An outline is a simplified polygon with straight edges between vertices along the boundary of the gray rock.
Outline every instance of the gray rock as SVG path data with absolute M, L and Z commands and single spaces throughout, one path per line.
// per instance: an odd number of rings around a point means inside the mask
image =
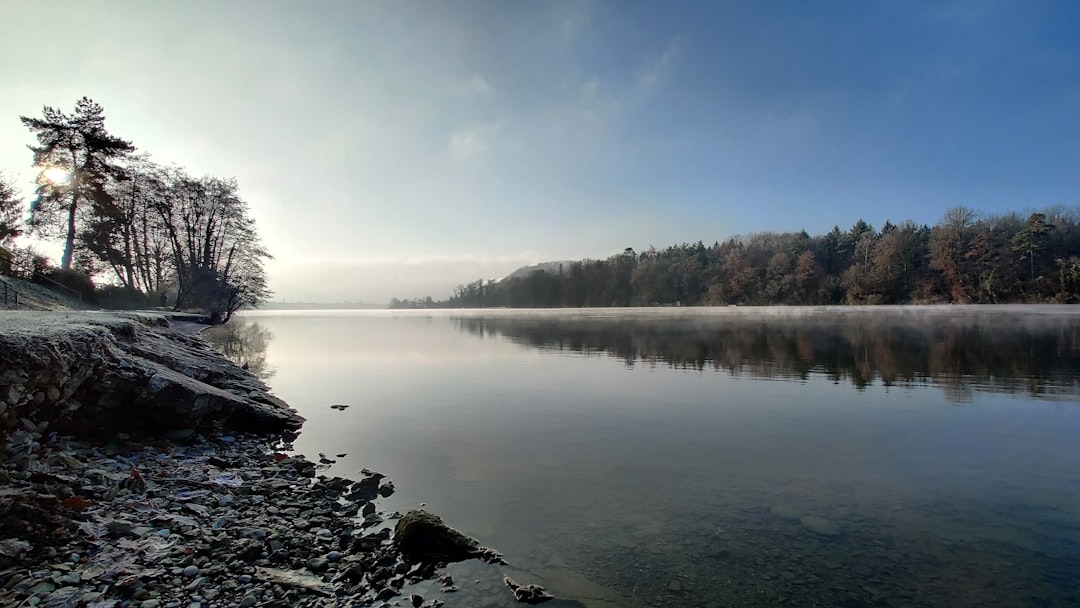
M 840 535 L 840 529 L 832 522 L 824 517 L 813 515 L 809 515 L 801 518 L 800 523 L 806 529 L 821 536 L 830 537 L 834 537 Z
M 319 572 L 326 569 L 328 567 L 329 561 L 326 557 L 313 557 L 308 560 L 306 564 L 309 569 L 314 572 Z
M 480 545 L 478 541 L 464 535 L 448 526 L 436 515 L 423 511 L 412 510 L 397 522 L 394 531 L 394 544 L 408 560 L 420 562 L 452 562 L 475 558 L 495 563 L 503 563 L 501 555 Z
M 516 600 L 520 602 L 531 604 L 538 604 L 555 598 L 550 594 L 541 586 L 534 584 L 523 585 L 515 582 L 509 576 L 504 576 L 503 580 L 506 587 L 512 591 Z

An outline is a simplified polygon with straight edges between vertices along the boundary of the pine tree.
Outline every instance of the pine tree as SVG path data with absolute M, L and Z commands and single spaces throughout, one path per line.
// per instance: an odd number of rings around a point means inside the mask
M 29 146 L 34 154 L 34 166 L 38 168 L 36 198 L 31 202 L 30 230 L 43 235 L 63 234 L 64 248 L 60 268 L 70 270 L 75 251 L 77 230 L 84 218 L 107 217 L 112 213 L 112 199 L 106 187 L 109 180 L 120 174 L 115 162 L 135 150 L 131 143 L 111 135 L 105 128 L 103 107 L 86 97 L 76 101 L 74 113 L 70 115 L 49 106 L 44 107 L 42 118 L 21 117 L 22 123 L 37 136 L 38 146 Z

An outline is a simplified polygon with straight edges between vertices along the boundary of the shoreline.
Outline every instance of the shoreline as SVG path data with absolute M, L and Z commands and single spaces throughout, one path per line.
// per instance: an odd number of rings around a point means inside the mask
M 399 596 L 408 584 L 434 578 L 438 560 L 406 560 L 395 544 L 390 529 L 403 515 L 378 511 L 376 500 L 394 493 L 393 481 L 365 468 L 359 481 L 319 474 L 324 466 L 288 452 L 304 420 L 251 373 L 232 364 L 196 335 L 204 328 L 155 313 L 55 313 L 0 314 L 0 449 L 4 456 L 0 479 L 0 604 L 157 608 L 223 606 L 284 606 L 378 605 Z M 412 605 L 434 608 L 443 602 L 415 596 Z

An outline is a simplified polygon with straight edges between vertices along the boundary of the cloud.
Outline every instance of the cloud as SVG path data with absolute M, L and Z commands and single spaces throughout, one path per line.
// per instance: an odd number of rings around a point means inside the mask
M 652 89 L 663 79 L 681 54 L 683 46 L 683 40 L 681 36 L 677 36 L 669 40 L 662 52 L 639 69 L 637 73 L 637 84 L 644 89 Z
M 481 158 L 491 150 L 491 128 L 479 126 L 456 131 L 451 135 L 448 152 L 453 159 L 463 162 L 469 162 Z
M 498 255 L 479 253 L 431 254 L 410 255 L 372 254 L 345 256 L 306 256 L 301 263 L 294 264 L 301 267 L 337 265 L 355 267 L 437 265 L 491 265 L 514 264 L 518 266 L 538 263 L 545 260 L 543 254 L 527 250 Z
M 499 279 L 520 267 L 558 258 L 531 251 L 519 251 L 503 254 L 475 253 L 399 255 L 392 252 L 339 256 L 324 255 L 295 257 L 287 260 L 273 260 L 267 265 L 274 277 L 275 299 L 330 302 L 352 301 L 385 302 L 392 297 L 420 297 L 430 295 L 436 298 L 445 298 L 451 294 L 455 286 L 483 279 Z
M 459 95 L 471 97 L 486 97 L 494 94 L 495 90 L 488 80 L 479 74 L 473 74 L 471 78 L 464 82 L 454 83 L 451 87 L 453 91 Z

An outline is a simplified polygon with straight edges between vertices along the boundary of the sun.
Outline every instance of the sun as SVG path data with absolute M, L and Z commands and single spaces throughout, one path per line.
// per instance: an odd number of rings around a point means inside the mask
M 70 178 L 70 174 L 66 170 L 59 167 L 50 167 L 52 168 L 45 169 L 43 173 L 46 178 L 51 182 L 55 184 L 62 184 L 68 182 Z

